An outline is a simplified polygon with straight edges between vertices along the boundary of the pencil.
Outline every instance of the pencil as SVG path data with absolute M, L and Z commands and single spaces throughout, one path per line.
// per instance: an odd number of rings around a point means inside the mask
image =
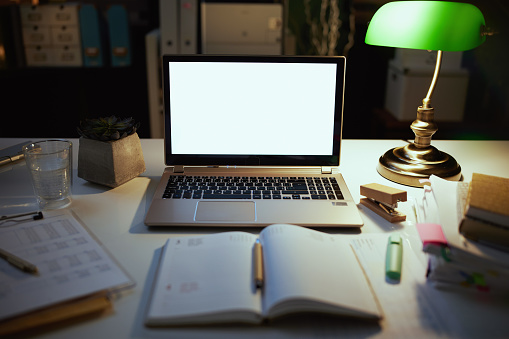
M 33 264 L 7 251 L 2 249 L 0 249 L 0 256 L 12 265 L 24 271 L 35 274 L 38 273 L 38 268 Z
M 263 285 L 263 264 L 262 249 L 261 244 L 258 239 L 257 239 L 254 246 L 254 253 L 255 275 L 255 284 L 257 288 L 261 288 Z

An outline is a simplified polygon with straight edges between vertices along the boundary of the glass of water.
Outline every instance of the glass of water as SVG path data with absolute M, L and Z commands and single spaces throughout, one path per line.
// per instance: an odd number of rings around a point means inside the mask
M 72 143 L 66 140 L 48 140 L 36 142 L 23 146 L 23 152 L 25 156 L 27 166 L 30 172 L 35 194 L 41 209 L 56 209 L 68 206 L 71 202 L 72 166 Z

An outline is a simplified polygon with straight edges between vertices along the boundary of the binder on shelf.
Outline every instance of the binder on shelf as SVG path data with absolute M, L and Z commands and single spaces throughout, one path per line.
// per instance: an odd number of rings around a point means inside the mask
M 161 81 L 160 52 L 159 48 L 160 44 L 161 36 L 159 29 L 155 29 L 147 34 L 145 37 L 146 57 L 147 80 L 149 112 L 150 130 L 150 134 L 152 138 L 164 138 L 164 119 L 162 102 Z
M 161 48 L 161 54 L 177 54 L 179 46 L 178 32 L 178 28 L 179 24 L 178 19 L 179 14 L 178 10 L 180 1 L 178 0 L 160 0 L 159 3 L 160 8 L 159 15 L 160 22 Z
M 99 67 L 104 66 L 104 53 L 103 42 L 101 38 L 101 28 L 98 14 L 94 5 L 89 5 L 85 4 L 80 7 L 79 16 L 82 46 L 83 62 L 85 67 Z
M 107 11 L 108 24 L 109 28 L 110 45 L 111 65 L 114 67 L 123 67 L 131 65 L 131 55 L 132 53 L 130 43 L 128 19 L 127 10 L 121 5 L 112 5 Z
M 197 0 L 181 0 L 179 9 L 180 13 L 180 40 L 179 42 L 180 46 L 179 50 L 181 54 L 197 54 L 197 42 L 198 34 L 197 30 L 198 24 L 197 20 L 198 18 L 198 5 Z

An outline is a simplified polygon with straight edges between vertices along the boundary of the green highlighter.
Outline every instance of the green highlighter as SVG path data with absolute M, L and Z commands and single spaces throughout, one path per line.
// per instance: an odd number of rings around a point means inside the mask
M 397 233 L 390 235 L 387 246 L 386 259 L 386 276 L 391 279 L 396 280 L 400 280 L 401 276 L 402 260 L 402 255 L 403 245 L 401 235 Z

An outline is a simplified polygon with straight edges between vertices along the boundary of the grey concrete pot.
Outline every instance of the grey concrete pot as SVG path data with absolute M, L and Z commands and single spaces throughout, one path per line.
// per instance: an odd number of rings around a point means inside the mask
M 79 140 L 78 165 L 78 177 L 96 183 L 111 187 L 116 187 L 123 184 L 144 172 L 146 169 L 140 140 L 136 132 L 134 134 L 116 141 L 100 141 L 81 137 Z

